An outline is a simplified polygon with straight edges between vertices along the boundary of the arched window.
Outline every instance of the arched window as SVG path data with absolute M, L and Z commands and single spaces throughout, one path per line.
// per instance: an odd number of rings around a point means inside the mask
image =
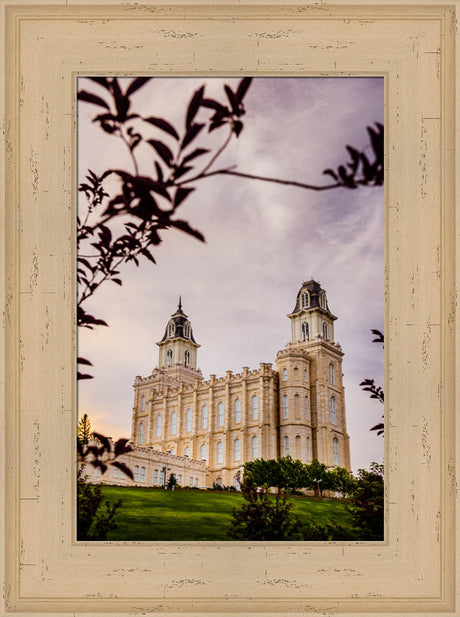
M 333 451 L 333 464 L 335 465 L 339 465 L 339 444 L 338 440 L 335 436 L 332 441 Z
M 189 367 L 190 363 L 190 354 L 189 350 L 186 350 L 184 356 L 184 363 L 185 367 Z
M 300 419 L 300 398 L 299 394 L 296 393 L 294 396 L 294 416 L 296 419 Z
M 224 422 L 224 405 L 222 401 L 221 400 L 218 404 L 217 409 L 217 426 L 223 426 Z
M 166 354 L 167 362 L 167 367 L 172 366 L 173 357 L 173 353 L 171 349 L 168 349 Z
M 192 411 L 191 409 L 187 409 L 186 412 L 186 423 L 185 421 L 186 427 L 186 431 L 189 432 L 192 430 Z
M 252 458 L 254 459 L 258 458 L 258 438 L 257 436 L 253 436 L 251 440 L 251 444 Z
M 202 408 L 201 413 L 201 427 L 202 429 L 206 429 L 208 424 L 208 412 L 207 407 L 205 404 Z
M 306 322 L 302 322 L 302 340 L 304 341 L 309 340 L 309 324 Z
M 139 466 L 136 465 L 134 469 L 134 481 L 136 481 L 136 483 L 139 479 Z
M 156 419 L 156 436 L 157 438 L 161 437 L 162 425 L 162 419 L 161 415 L 158 415 Z
M 170 433 L 172 434 L 176 434 L 177 430 L 177 416 L 175 411 L 173 412 L 172 412 L 170 420 Z
M 288 376 L 287 371 L 287 370 L 285 367 L 283 370 L 283 381 L 287 381 Z
M 299 458 L 301 455 L 301 439 L 300 435 L 296 435 L 295 440 L 295 454 L 296 458 Z
M 216 455 L 216 461 L 218 464 L 222 464 L 223 462 L 223 443 L 219 441 L 217 444 Z
M 328 330 L 326 322 L 324 322 L 323 325 L 323 338 L 326 340 L 328 340 Z
M 235 422 L 237 423 L 241 422 L 241 402 L 239 398 L 238 397 L 235 401 L 234 405 L 235 417 Z
M 157 485 L 158 483 L 158 469 L 155 469 L 153 475 L 153 481 L 154 485 Z
M 145 396 L 142 396 L 141 399 L 141 411 L 144 411 L 145 409 Z
M 304 371 L 304 381 L 307 382 L 308 380 L 308 373 L 306 369 Z
M 284 438 L 284 456 L 288 456 L 289 454 L 289 438 L 290 437 L 286 436 Z
M 307 436 L 306 439 L 306 458 L 307 462 L 310 462 L 311 460 L 311 443 L 310 436 Z
M 258 418 L 258 397 L 259 396 L 255 395 L 252 398 L 252 420 L 257 420 Z
M 200 459 L 202 460 L 206 460 L 207 458 L 207 451 L 206 446 L 204 443 L 200 448 Z
M 168 335 L 169 337 L 173 337 L 175 333 L 175 326 L 173 322 L 172 321 L 169 325 L 168 330 Z
M 330 410 L 331 422 L 334 424 L 338 423 L 337 422 L 336 409 L 336 401 L 334 396 L 332 396 L 330 400 Z
M 329 381 L 332 385 L 333 384 L 335 383 L 334 366 L 332 363 L 329 366 Z
M 186 447 L 184 451 L 184 456 L 186 457 L 190 457 L 190 447 Z
M 145 471 L 146 471 L 145 467 L 141 467 L 140 474 L 140 480 L 141 482 L 145 482 Z
M 307 291 L 301 293 L 301 308 L 307 308 L 309 305 L 310 304 L 309 299 L 309 292 Z
M 320 295 L 319 296 L 319 303 L 321 308 L 325 309 L 326 307 L 326 296 L 324 291 L 321 291 Z
M 289 414 L 289 408 L 288 397 L 289 396 L 285 395 L 283 397 L 283 416 L 285 419 L 288 418 Z
M 305 415 L 305 419 L 308 420 L 309 418 L 309 405 L 308 396 L 305 396 L 305 405 L 304 409 Z
M 143 441 L 144 429 L 144 425 L 142 421 L 139 425 L 138 430 L 138 441 L 139 445 L 142 445 Z
M 184 337 L 188 339 L 190 338 L 190 325 L 188 324 L 187 323 L 184 327 Z
M 238 439 L 237 438 L 234 442 L 234 460 L 239 462 L 241 453 L 240 452 L 240 440 Z

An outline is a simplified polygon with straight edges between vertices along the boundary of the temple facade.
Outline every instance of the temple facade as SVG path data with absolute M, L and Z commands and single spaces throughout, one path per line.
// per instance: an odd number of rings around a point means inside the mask
M 237 375 L 228 370 L 223 377 L 210 376 L 206 381 L 197 367 L 197 354 L 200 346 L 195 339 L 191 322 L 183 310 L 181 302 L 168 321 L 162 338 L 158 343 L 158 366 L 146 377 L 137 376 L 134 383 L 134 400 L 131 438 L 136 451 L 151 452 L 150 457 L 172 456 L 178 465 L 190 460 L 201 464 L 200 482 L 210 487 L 214 483 L 228 485 L 235 484 L 245 462 L 258 458 L 272 458 L 289 455 L 306 463 L 316 458 L 330 467 L 341 466 L 351 470 L 349 440 L 346 428 L 345 400 L 342 378 L 342 349 L 334 338 L 334 323 L 336 318 L 329 309 L 326 291 L 313 279 L 302 284 L 296 296 L 294 309 L 288 316 L 291 323 L 291 339 L 285 348 L 277 353 L 275 367 L 270 363 L 261 363 L 258 369 L 251 370 L 245 366 Z M 155 485 L 154 481 L 144 474 L 143 485 Z

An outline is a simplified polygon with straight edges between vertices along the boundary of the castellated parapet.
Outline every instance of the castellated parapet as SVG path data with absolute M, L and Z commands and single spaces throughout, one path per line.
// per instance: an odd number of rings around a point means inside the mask
M 291 322 L 291 341 L 276 355 L 276 370 L 268 363 L 262 363 L 254 371 L 245 366 L 238 374 L 228 370 L 221 378 L 213 374 L 206 381 L 197 367 L 197 350 L 199 346 L 194 337 L 190 321 L 183 311 L 181 302 L 167 324 L 159 345 L 159 364 L 148 377 L 136 376 L 134 383 L 134 401 L 132 423 L 132 442 L 138 448 L 150 447 L 152 461 L 160 453 L 169 453 L 181 460 L 200 463 L 206 470 L 206 484 L 234 484 L 245 463 L 256 458 L 272 458 L 288 455 L 307 463 L 316 457 L 329 467 L 340 466 L 350 469 L 349 439 L 346 429 L 345 403 L 342 379 L 342 349 L 334 340 L 334 322 L 336 318 L 329 310 L 326 293 L 314 280 L 303 283 L 297 295 L 294 311 L 288 315 Z M 155 484 L 154 478 L 149 476 L 145 478 L 145 485 Z

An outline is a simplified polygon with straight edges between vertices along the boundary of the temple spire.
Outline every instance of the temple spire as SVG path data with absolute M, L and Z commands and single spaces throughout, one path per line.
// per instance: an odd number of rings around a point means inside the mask
M 179 296 L 179 300 L 178 309 L 179 312 L 183 312 L 182 311 L 181 296 Z

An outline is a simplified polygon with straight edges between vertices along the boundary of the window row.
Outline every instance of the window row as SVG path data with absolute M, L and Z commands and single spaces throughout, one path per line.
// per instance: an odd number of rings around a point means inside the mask
M 285 393 L 282 400 L 282 415 L 283 419 L 289 419 L 289 397 Z M 300 395 L 295 393 L 294 397 L 294 415 L 297 419 L 300 414 Z M 303 405 L 303 412 L 305 420 L 309 420 L 310 415 L 309 410 L 309 397 L 305 395 Z
M 335 436 L 332 441 L 333 465 L 339 465 L 339 441 Z M 290 448 L 290 440 L 289 436 L 284 436 L 283 441 L 283 456 L 287 456 L 291 455 Z M 310 436 L 306 436 L 306 448 L 305 452 L 307 461 L 312 461 L 311 441 Z M 295 451 L 293 454 L 297 457 L 302 457 L 301 448 L 301 438 L 299 434 L 295 438 Z
M 166 358 L 167 366 L 170 367 L 173 365 L 173 353 L 172 349 L 168 349 L 166 353 Z M 189 368 L 190 364 L 190 352 L 189 350 L 185 350 L 184 355 L 184 366 Z
M 295 366 L 293 370 L 294 376 L 295 377 L 293 377 L 295 381 L 298 381 L 299 377 L 298 372 L 299 374 L 299 369 Z M 282 377 L 283 381 L 287 381 L 288 379 L 288 372 L 287 368 L 284 368 L 282 373 Z M 306 369 L 304 371 L 304 381 L 307 382 L 308 380 L 308 373 Z
M 152 484 L 155 486 L 164 486 L 167 479 L 164 470 L 155 469 L 153 472 Z M 134 481 L 145 483 L 146 481 L 146 468 L 136 465 L 134 468 Z M 122 470 L 114 467 L 112 473 L 112 478 L 123 479 L 127 476 Z M 199 478 L 189 476 L 189 487 L 199 487 Z M 183 478 L 182 474 L 175 474 L 177 483 L 181 486 Z M 101 477 L 101 472 L 100 468 L 96 468 L 96 477 Z
M 169 338 L 173 337 L 176 333 L 176 327 L 173 321 L 168 324 L 168 336 Z M 190 324 L 185 324 L 183 327 L 183 334 L 184 338 L 189 339 L 190 339 Z
M 199 428 L 204 429 L 208 429 L 208 409 L 207 405 L 203 405 L 199 413 Z M 258 396 L 254 395 L 251 400 L 251 420 L 257 420 L 259 417 L 259 409 Z M 216 424 L 218 427 L 224 425 L 224 406 L 223 402 L 218 402 L 217 409 Z M 169 434 L 174 435 L 177 433 L 177 414 L 175 411 L 170 414 L 169 430 Z M 234 423 L 241 423 L 241 402 L 238 397 L 234 402 Z M 185 432 L 192 432 L 192 409 L 188 408 L 185 412 Z M 158 415 L 155 420 L 155 437 L 160 438 L 162 435 L 163 420 L 161 415 Z M 138 443 L 142 446 L 144 433 L 144 425 L 142 421 L 138 428 Z
M 216 464 L 222 464 L 224 461 L 224 445 L 222 441 L 220 441 L 216 444 L 215 457 Z M 253 436 L 250 441 L 251 453 L 251 458 L 254 459 L 259 457 L 259 440 L 257 436 Z M 233 441 L 233 460 L 237 461 L 241 460 L 241 442 L 238 438 Z M 200 447 L 200 460 L 207 460 L 207 445 L 203 443 Z M 184 456 L 190 457 L 190 446 L 184 449 Z

